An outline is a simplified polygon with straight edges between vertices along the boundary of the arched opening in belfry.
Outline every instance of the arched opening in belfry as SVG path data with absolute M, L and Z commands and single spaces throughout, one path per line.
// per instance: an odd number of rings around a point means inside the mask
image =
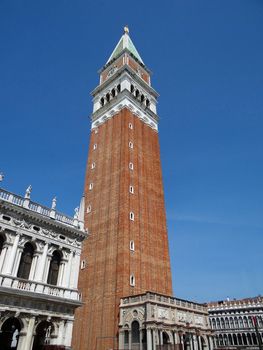
M 31 268 L 33 259 L 34 252 L 34 248 L 32 244 L 29 242 L 27 242 L 24 247 L 21 257 L 19 266 L 18 270 L 17 275 L 18 278 L 27 279 L 29 278 Z
M 139 322 L 137 321 L 133 321 L 131 327 L 131 334 L 132 332 L 131 336 L 132 344 L 139 344 L 140 342 L 140 329 Z
M 52 257 L 50 263 L 49 271 L 47 281 L 47 283 L 53 285 L 57 285 L 58 279 L 59 271 L 61 260 L 61 254 L 59 251 L 55 250 L 52 255 Z
M 20 322 L 17 318 L 13 317 L 6 319 L 1 328 L 0 337 L 0 346 L 1 350 L 16 350 L 18 345 L 19 337 L 20 332 L 22 327 Z
M 44 349 L 45 346 L 50 344 L 50 342 L 51 336 L 54 331 L 54 327 L 52 323 L 47 321 L 41 321 L 37 326 L 35 332 L 34 341 L 33 345 L 32 350 L 40 350 Z

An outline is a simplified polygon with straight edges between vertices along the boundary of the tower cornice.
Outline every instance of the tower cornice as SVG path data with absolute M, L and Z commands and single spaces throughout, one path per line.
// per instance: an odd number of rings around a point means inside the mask
M 93 97 L 99 93 L 103 90 L 115 80 L 119 77 L 125 72 L 126 72 L 139 84 L 156 98 L 160 96 L 156 90 L 154 89 L 141 78 L 134 71 L 129 65 L 126 64 L 120 68 L 110 77 L 102 83 L 95 88 L 91 93 Z

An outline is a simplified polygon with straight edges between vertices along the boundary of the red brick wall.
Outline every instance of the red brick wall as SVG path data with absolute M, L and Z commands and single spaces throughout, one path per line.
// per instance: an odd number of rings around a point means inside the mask
M 120 297 L 150 291 L 172 295 L 171 276 L 162 181 L 159 148 L 158 134 L 148 126 L 141 121 L 128 110 L 124 109 L 117 115 L 100 126 L 97 134 L 93 131 L 91 137 L 85 185 L 86 203 L 86 209 L 90 204 L 93 210 L 85 215 L 85 224 L 89 231 L 89 237 L 84 243 L 82 259 L 86 259 L 87 267 L 80 271 L 79 288 L 83 295 L 84 306 L 77 310 L 74 329 L 73 346 L 75 350 L 104 350 L 102 337 L 113 337 L 117 335 L 118 325 L 118 308 Z M 135 274 L 136 284 L 134 288 L 130 286 L 130 273 Z M 130 239 L 135 241 L 135 252 L 130 252 Z M 129 220 L 129 211 L 135 212 L 135 222 Z M 129 185 L 134 185 L 135 194 L 129 194 Z M 129 170 L 129 162 L 134 162 L 134 171 Z M 128 145 L 129 141 L 133 142 L 134 148 L 130 149 Z M 89 185 L 92 181 L 94 190 L 89 191 Z M 92 162 L 96 163 L 95 169 L 91 170 Z M 133 130 L 129 129 L 129 123 L 133 123 Z M 97 142 L 97 149 L 93 150 L 93 144 Z M 111 338 L 107 338 L 105 349 Z M 96 341 L 101 345 L 96 349 Z

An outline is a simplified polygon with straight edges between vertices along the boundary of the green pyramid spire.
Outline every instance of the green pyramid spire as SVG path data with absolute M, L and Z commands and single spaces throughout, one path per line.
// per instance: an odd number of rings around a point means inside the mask
M 107 62 L 108 63 L 113 59 L 117 57 L 124 49 L 126 49 L 130 52 L 143 64 L 144 64 L 143 61 L 134 45 L 129 35 L 129 30 L 127 26 L 125 26 L 124 29 L 124 33 L 116 46 Z

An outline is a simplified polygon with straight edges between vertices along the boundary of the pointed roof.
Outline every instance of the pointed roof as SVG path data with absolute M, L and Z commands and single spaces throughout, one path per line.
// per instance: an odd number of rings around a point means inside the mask
M 127 26 L 125 26 L 124 29 L 124 33 L 116 46 L 106 64 L 107 64 L 112 60 L 118 56 L 122 51 L 126 49 L 130 52 L 144 65 L 144 63 L 138 52 L 133 43 L 129 35 L 129 30 Z

